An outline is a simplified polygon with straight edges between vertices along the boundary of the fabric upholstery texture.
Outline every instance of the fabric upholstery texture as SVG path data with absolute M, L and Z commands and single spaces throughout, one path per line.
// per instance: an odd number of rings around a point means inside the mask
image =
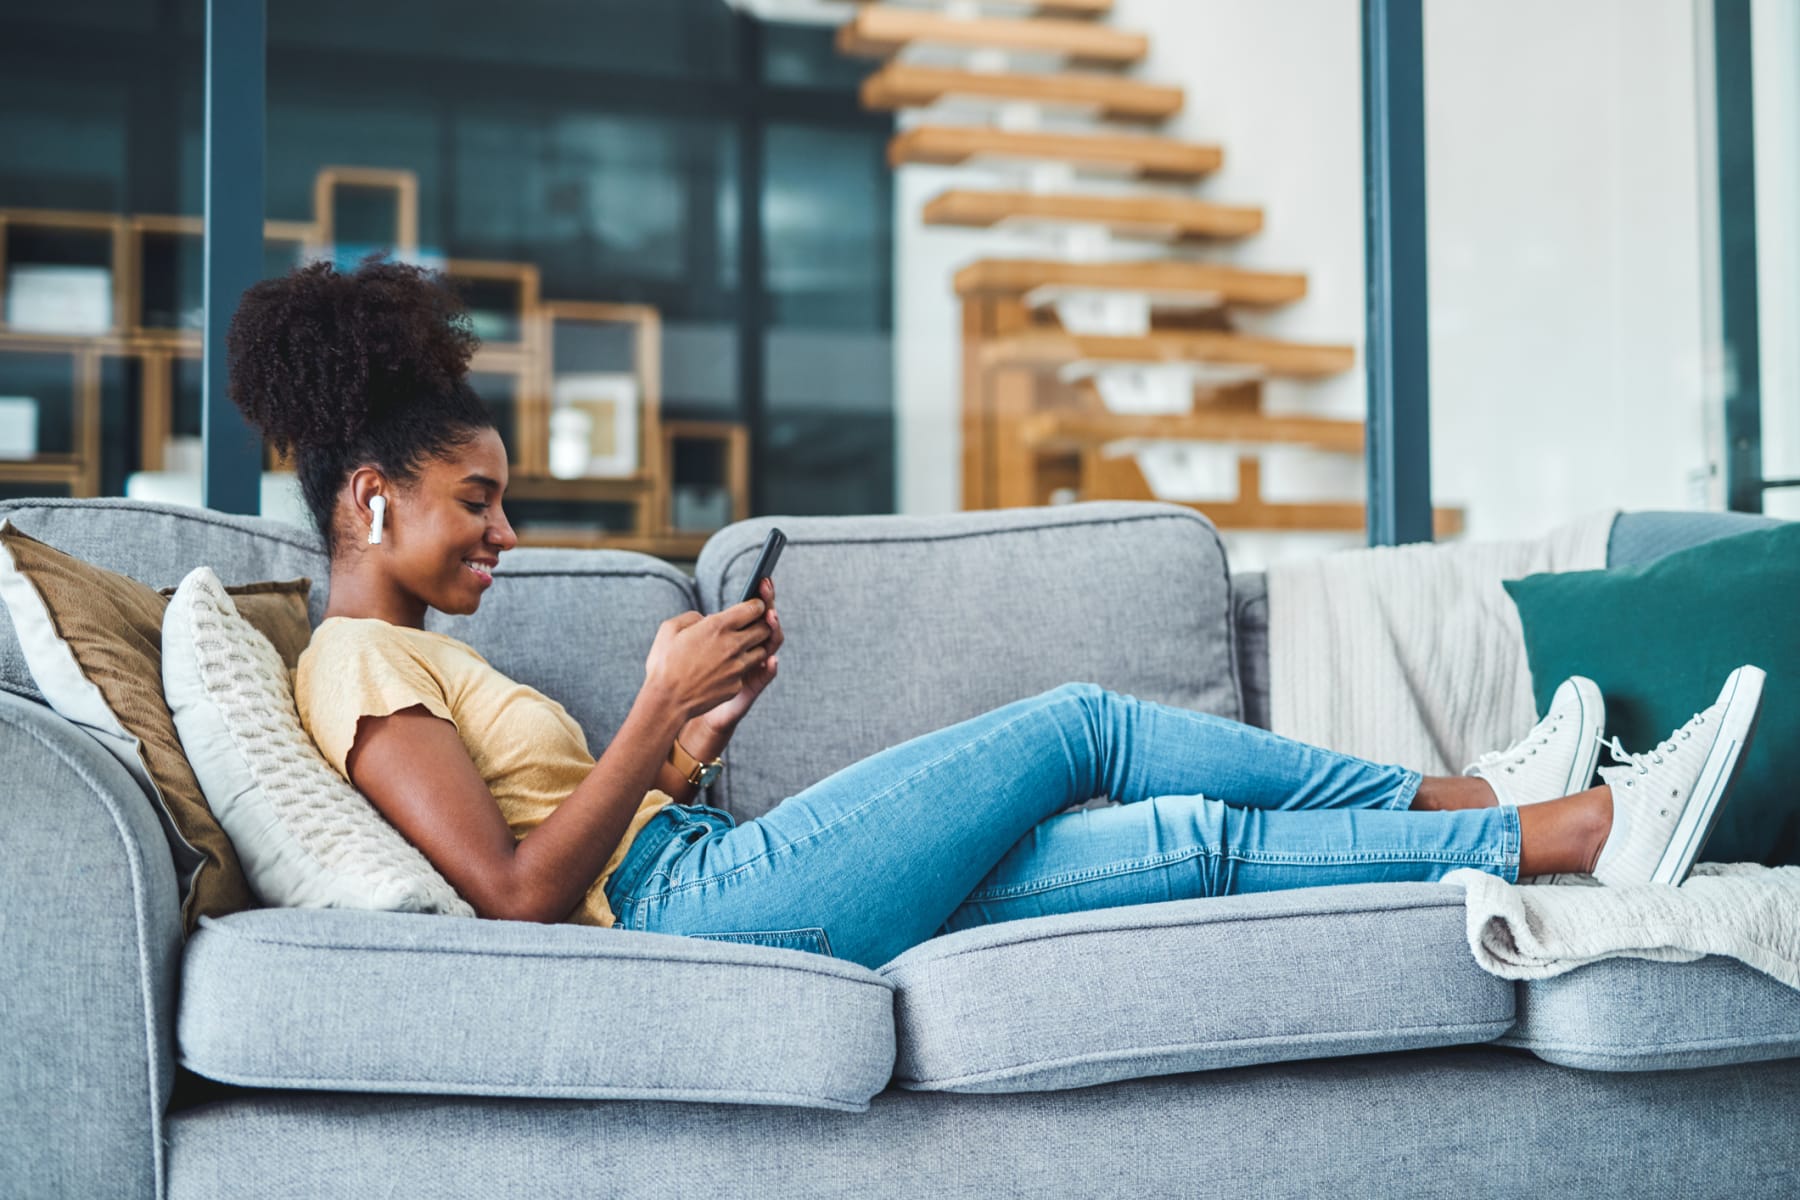
M 185 751 L 212 812 L 231 839 L 253 892 L 262 904 L 295 907 L 340 907 L 474 916 L 474 911 L 414 846 L 326 762 L 300 722 L 294 703 L 290 666 L 273 644 L 245 619 L 212 570 L 200 566 L 176 590 L 164 619 L 163 664 L 166 697 Z
M 788 639 L 781 656 L 781 677 L 737 730 L 713 801 L 740 817 L 752 817 L 850 763 L 912 737 L 1075 680 L 1148 699 L 1233 718 L 1240 715 L 1226 556 L 1213 526 L 1190 509 L 1167 504 L 1118 502 L 929 517 L 786 518 L 738 523 L 710 538 L 695 568 L 704 610 L 715 613 L 740 597 L 769 526 L 782 527 L 789 540 L 776 571 L 777 606 Z
M 895 1080 L 901 1087 L 937 1091 L 1044 1091 L 1166 1073 L 1489 1040 L 1513 1024 L 1513 986 L 1476 968 L 1466 944 L 1462 890 L 1433 883 L 1395 883 L 1304 889 L 1111 909 L 982 927 L 932 940 L 900 956 L 881 971 L 897 988 L 898 1057 Z
M 261 1087 L 504 1096 L 686 1100 L 860 1110 L 888 1081 L 894 1057 L 892 989 L 875 973 L 825 956 L 676 937 L 579 927 L 335 909 L 265 909 L 204 921 L 184 955 L 178 1040 L 182 1065 L 213 1080 Z
M 237 911 L 253 903 L 232 845 L 211 814 L 184 753 L 161 689 L 161 631 L 168 598 L 130 577 L 89 564 L 25 534 L 0 519 L 0 587 L 25 657 L 52 707 L 97 737 L 125 766 L 160 809 L 178 875 L 184 882 L 183 916 L 190 930 L 201 914 Z M 243 612 L 249 623 L 270 629 L 274 638 L 290 648 L 303 644 L 308 626 L 305 604 L 311 583 L 304 579 L 285 584 L 256 584 L 245 589 Z
M 1270 728 L 1269 613 L 1266 575 L 1259 571 L 1232 576 L 1233 616 L 1237 639 L 1237 657 L 1243 704 L 1243 721 L 1263 728 Z
M 160 1121 L 174 1080 L 173 1031 L 182 936 L 175 874 L 156 815 L 124 768 L 92 738 L 44 706 L 5 694 L 0 700 L 0 905 L 0 1038 L 5 1066 L 0 1071 L 0 1195 L 27 1197 L 135 1197 L 155 1195 L 165 1167 Z
M 1793 1195 L 1800 1112 L 1800 1060 L 1675 1073 L 1605 1075 L 1567 1070 L 1506 1049 L 1485 1046 L 1281 1064 L 1133 1081 L 1080 1090 L 1005 1096 L 885 1092 L 862 1115 L 718 1106 L 271 1093 L 248 1095 L 175 1114 L 170 1123 L 170 1195 L 176 1200 L 235 1200 L 253 1178 L 259 1200 L 397 1194 L 482 1200 L 505 1195 L 651 1195 L 918 1200 L 1071 1197 L 1297 1200 L 1442 1200 L 1447 1197 L 1567 1196 L 1598 1200 L 1669 1196 L 1782 1200 Z M 1109 1002 L 1104 990 L 1073 1001 L 1097 1013 Z
M 1621 512 L 1614 523 L 1609 541 L 1607 563 L 1609 567 L 1641 566 L 1671 553 L 1720 538 L 1777 526 L 1781 523 L 1778 519 L 1756 514 L 1732 512 L 1676 511 Z
M 0 822 L 0 1026 L 14 1069 L 0 1074 L 0 1193 L 153 1196 L 191 1197 L 362 1195 L 653 1194 L 824 1196 L 1420 1196 L 1518 1194 L 1792 1196 L 1800 1146 L 1800 1057 L 1671 1072 L 1640 1069 L 1658 1059 L 1696 1063 L 1694 1042 L 1740 1033 L 1739 1059 L 1778 1049 L 1784 1028 L 1753 991 L 1716 978 L 1718 964 L 1606 963 L 1518 989 L 1516 1047 L 1485 1045 L 1278 1062 L 1007 1096 L 890 1089 L 856 1112 L 894 1068 L 894 995 L 880 977 L 821 957 L 644 934 L 338 910 L 262 910 L 206 922 L 189 944 L 184 981 L 177 885 L 152 814 L 117 761 L 49 709 L 0 695 L 0 800 L 15 811 L 54 796 L 47 820 Z M 777 570 L 784 619 L 811 582 L 825 593 L 807 621 L 819 644 L 855 649 L 902 615 L 921 636 L 899 674 L 858 677 L 841 657 L 807 665 L 798 639 L 784 655 L 783 685 L 807 679 L 806 703 L 833 702 L 824 752 L 886 743 L 891 728 L 1039 666 L 1051 684 L 1091 674 L 1081 663 L 1114 662 L 1144 685 L 1097 679 L 1146 696 L 1164 675 L 1199 695 L 1243 668 L 1229 640 L 1234 607 L 1219 601 L 1216 623 L 1194 615 L 1228 587 L 1221 554 L 1207 586 L 1189 595 L 1198 525 L 1173 534 L 1154 521 L 1088 528 L 1079 512 L 965 515 L 997 526 L 969 533 L 1042 545 L 1044 562 L 1002 546 L 986 556 L 935 546 L 956 569 L 924 586 L 882 570 L 862 521 L 841 548 L 804 547 Z M 627 710 L 659 620 L 700 603 L 693 583 L 639 555 L 523 550 L 507 555 L 480 614 L 437 625 L 569 707 L 598 751 Z M 1113 1009 L 1155 1012 L 1156 973 L 1177 976 L 1195 1008 L 1208 1000 L 1270 1015 L 1328 1012 L 1349 971 L 1364 1013 L 1391 1011 L 1362 974 L 1372 956 L 1401 963 L 1411 951 L 1367 935 L 1326 961 L 1224 971 L 1195 954 L 1190 972 L 1116 953 L 1105 934 L 1080 931 L 1047 947 L 1045 961 L 1071 972 L 1065 987 L 1011 946 L 995 947 L 997 981 L 969 982 L 991 1024 L 1023 1031 L 1108 1025 Z M 270 522 L 122 501 L 0 503 L 30 532 L 95 563 L 165 587 L 205 563 L 228 582 L 324 574 L 315 540 Z M 181 1044 L 192 1065 L 255 1084 L 161 1118 L 174 1070 L 176 982 L 182 982 Z M 739 737 L 758 752 L 729 771 L 819 773 L 813 744 L 781 745 L 792 725 L 751 719 Z M 953 1003 L 913 1021 L 915 1044 L 949 1062 L 998 1062 L 1001 1038 L 978 1026 L 971 1050 L 916 1035 L 946 1029 Z M 10 622 L 0 621 L 0 689 L 30 693 L 15 651 Z M 1607 1071 L 1571 1069 L 1536 1057 L 1572 1053 L 1624 1063 Z M 1021 622 L 1052 603 L 1085 614 L 1087 625 Z M 1156 631 L 1139 629 L 1138 593 L 1167 608 Z M 1087 567 L 1117 559 L 1137 573 L 1119 588 Z M 969 612 L 1006 614 L 1019 629 L 970 629 Z M 897 558 L 917 567 L 939 556 L 901 539 Z M 729 537 L 753 557 L 767 521 Z M 1103 1067 L 1136 1049 L 1123 1040 L 1098 1045 Z M 1171 955 L 1180 929 L 1139 933 Z M 851 610 L 868 634 L 837 628 L 835 607 Z M 922 961 L 920 976 L 951 978 L 953 964 Z M 1443 983 L 1429 962 L 1406 987 Z M 1272 928 L 1243 949 L 1280 945 Z M 1636 1023 L 1663 1039 L 1626 1039 Z M 1022 588 L 1003 574 L 1023 560 Z M 1090 946 L 1104 970 L 1076 960 Z M 926 543 L 941 519 L 917 523 Z
M 1800 1056 L 1800 992 L 1732 958 L 1710 956 L 1691 963 L 1653 962 L 1641 959 L 1608 959 L 1553 978 L 1520 982 L 1517 1025 L 1498 1040 L 1503 1044 L 1528 1049 L 1545 1060 L 1570 1067 L 1604 1071 L 1650 1071 L 1700 1067 Z
M 1785 523 L 1699 544 L 1640 566 L 1526 577 L 1505 584 L 1521 618 L 1538 711 L 1543 713 L 1557 684 L 1572 674 L 1586 675 L 1599 685 L 1606 699 L 1606 733 L 1619 739 L 1628 753 L 1648 752 L 1715 700 L 1729 672 L 1745 663 L 1767 671 L 1756 733 L 1701 856 L 1705 861 L 1800 865 L 1800 695 L 1800 621 L 1795 618 L 1800 588 L 1800 522 Z

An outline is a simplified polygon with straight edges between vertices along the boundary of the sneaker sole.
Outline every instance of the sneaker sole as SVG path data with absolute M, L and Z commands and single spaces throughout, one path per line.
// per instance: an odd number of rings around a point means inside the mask
M 1585 749 L 1571 766 L 1571 772 L 1564 787 L 1565 796 L 1587 789 L 1595 774 L 1601 749 L 1600 737 L 1603 732 L 1604 704 L 1599 687 L 1591 679 L 1571 676 L 1580 704 L 1580 743 Z
M 1678 885 L 1688 877 L 1722 811 L 1722 802 L 1738 778 L 1760 715 L 1760 700 L 1766 672 L 1747 665 L 1733 672 L 1733 684 L 1721 722 L 1721 728 L 1667 848 L 1650 881 Z

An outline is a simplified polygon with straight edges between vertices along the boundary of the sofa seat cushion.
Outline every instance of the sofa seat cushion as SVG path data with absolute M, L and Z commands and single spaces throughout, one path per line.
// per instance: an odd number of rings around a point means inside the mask
M 1518 982 L 1518 1024 L 1499 1040 L 1501 1044 L 1528 1049 L 1544 1060 L 1564 1066 L 1607 1071 L 1649 1071 L 1800 1057 L 1800 992 L 1735 959 L 1715 955 L 1682 964 L 1637 958 L 1607 958 L 1558 976 Z
M 891 986 L 869 970 L 821 955 L 671 936 L 584 927 L 327 909 L 265 909 L 204 920 L 185 951 L 177 1036 L 181 1063 L 205 1078 L 251 1087 L 591 1099 L 655 1099 L 794 1106 L 861 1111 L 890 1078 L 894 1052 Z
M 992 925 L 948 935 L 908 951 L 881 970 L 897 986 L 898 1085 L 917 1090 L 972 1092 L 1044 1092 L 1157 1074 L 1488 1041 L 1509 1029 L 1514 1020 L 1514 986 L 1479 969 L 1467 947 L 1462 889 L 1435 883 L 1389 883 L 1313 888 L 1120 908 Z

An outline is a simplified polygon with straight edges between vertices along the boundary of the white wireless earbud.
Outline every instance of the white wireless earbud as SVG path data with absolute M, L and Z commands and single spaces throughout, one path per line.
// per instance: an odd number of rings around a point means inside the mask
M 373 514 L 373 523 L 368 542 L 373 545 L 381 543 L 384 520 L 387 503 L 385 496 L 378 494 L 371 499 L 370 504 Z

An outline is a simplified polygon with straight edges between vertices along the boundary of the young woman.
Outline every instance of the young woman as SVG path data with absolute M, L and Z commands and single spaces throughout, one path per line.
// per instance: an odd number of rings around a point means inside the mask
M 486 918 L 584 923 L 796 947 L 876 966 L 937 933 L 995 921 L 1143 902 L 1360 881 L 1436 879 L 1461 866 L 1507 878 L 1590 872 L 1605 884 L 1685 878 L 1723 797 L 1761 688 L 1755 667 L 1735 672 L 1719 700 L 1648 754 L 1625 756 L 1591 789 L 1603 716 L 1599 691 L 1585 679 L 1564 683 L 1549 714 L 1516 746 L 1484 756 L 1461 777 L 1432 777 L 1327 751 L 1227 720 L 1072 683 L 912 740 L 859 761 L 744 824 L 695 801 L 696 783 L 777 673 L 783 635 L 771 582 L 761 596 L 710 616 L 686 613 L 659 626 L 632 709 L 596 763 L 577 724 L 557 702 L 496 672 L 470 646 L 423 628 L 427 612 L 474 613 L 515 536 L 502 509 L 510 471 L 501 438 L 465 376 L 475 341 L 453 295 L 435 278 L 410 266 L 370 260 L 348 275 L 318 263 L 249 290 L 230 328 L 231 396 L 278 448 L 295 450 L 301 485 L 331 557 L 329 609 L 296 670 L 296 704 L 321 750 Z M 1100 794 L 1116 804 L 1064 812 Z

